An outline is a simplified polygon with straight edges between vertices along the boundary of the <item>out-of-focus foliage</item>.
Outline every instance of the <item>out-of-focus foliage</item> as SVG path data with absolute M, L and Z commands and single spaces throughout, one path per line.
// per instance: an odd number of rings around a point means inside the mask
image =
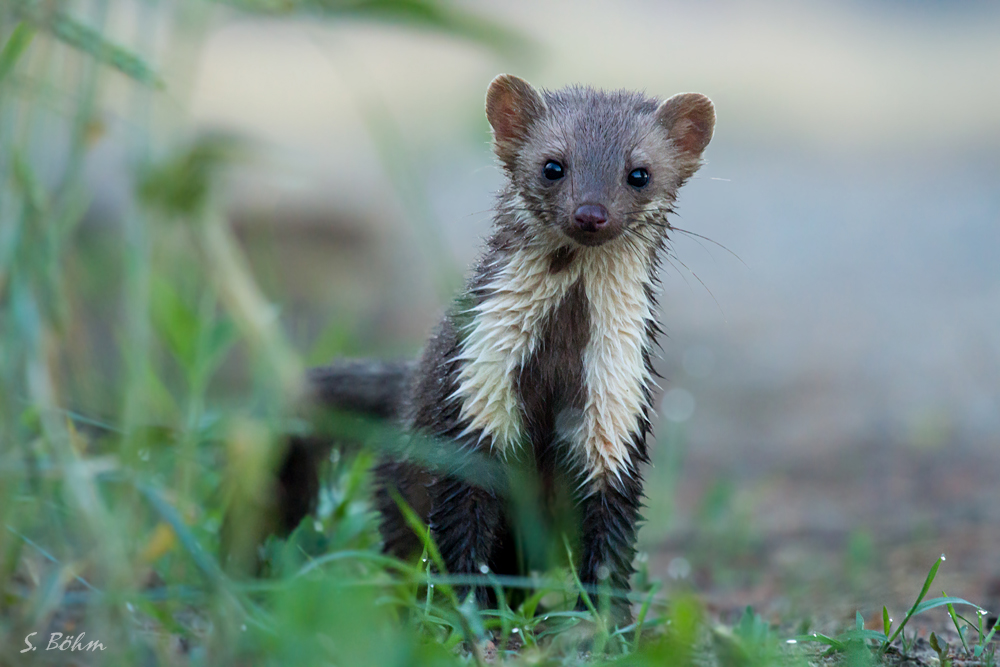
M 91 56 L 107 66 L 114 68 L 141 83 L 152 86 L 162 86 L 162 81 L 154 71 L 140 58 L 128 50 L 104 38 L 100 32 L 75 19 L 64 8 L 68 3 L 44 3 L 27 0 L 14 0 L 9 13 L 14 20 L 23 21 L 18 30 L 26 32 L 31 29 L 45 31 L 57 39 Z M 10 42 L 16 46 L 23 42 L 23 38 L 15 32 Z M 0 63 L 0 74 L 4 66 Z
M 139 195 L 146 205 L 159 209 L 169 217 L 190 218 L 201 214 L 208 203 L 213 187 L 213 176 L 233 157 L 236 150 L 235 140 L 220 136 L 210 136 L 202 139 L 188 149 L 175 154 L 149 170 L 138 186 Z
M 525 56 L 525 50 L 531 50 L 534 45 L 519 34 L 479 15 L 438 0 L 220 0 L 225 3 L 245 11 L 258 12 L 277 15 L 304 14 L 330 18 L 372 20 L 384 23 L 395 23 L 411 28 L 429 29 L 468 39 L 485 46 L 495 49 L 508 56 Z
M 670 640 L 669 612 L 661 597 L 643 594 L 643 611 L 637 627 L 616 630 L 590 612 L 572 611 L 580 591 L 566 570 L 501 583 L 529 591 L 516 606 L 482 613 L 455 595 L 457 581 L 423 561 L 409 565 L 380 555 L 369 497 L 369 472 L 374 455 L 366 450 L 335 457 L 315 520 L 306 521 L 286 541 L 272 538 L 258 551 L 273 497 L 270 473 L 290 424 L 302 363 L 254 279 L 223 216 L 216 177 L 240 152 L 237 143 L 219 135 L 190 140 L 182 123 L 155 125 L 148 110 L 160 109 L 170 85 L 153 64 L 102 33 L 101 24 L 117 6 L 100 2 L 91 16 L 69 2 L 15 2 L 3 6 L 0 40 L 0 466 L 0 663 L 57 662 L 66 655 L 45 649 L 53 632 L 101 643 L 99 664 L 453 664 L 484 661 L 493 651 L 504 661 L 577 663 L 641 652 L 648 641 L 654 656 L 691 646 L 700 611 L 696 605 L 674 609 L 688 635 Z M 523 47 L 520 38 L 481 16 L 436 1 L 337 3 L 231 3 L 237 11 L 308 15 L 323 20 L 365 19 L 443 31 L 501 51 Z M 115 218 L 91 210 L 83 165 L 94 143 L 94 125 L 103 112 L 100 87 L 111 70 L 129 77 L 134 104 L 113 110 L 130 128 L 131 198 Z M 220 392 L 215 380 L 221 366 L 239 367 L 246 387 L 235 394 Z M 131 43 L 149 39 L 141 22 Z M 224 541 L 231 559 L 219 564 Z M 259 565 L 266 579 L 247 576 Z
M 92 664 L 437 665 L 474 663 L 672 665 L 700 664 L 712 651 L 726 664 L 806 663 L 803 655 L 778 642 L 776 629 L 750 611 L 735 629 L 712 633 L 705 628 L 702 604 L 687 595 L 667 601 L 646 571 L 636 581 L 637 623 L 627 628 L 612 628 L 603 616 L 609 591 L 583 591 L 568 568 L 524 578 L 479 577 L 478 582 L 525 593 L 497 610 L 477 610 L 455 593 L 467 580 L 434 569 L 435 547 L 428 539 L 425 558 L 412 564 L 381 555 L 369 495 L 369 472 L 376 453 L 366 449 L 333 457 L 317 512 L 285 540 L 273 538 L 257 550 L 273 495 L 269 474 L 288 431 L 298 428 L 292 408 L 304 364 L 285 336 L 275 306 L 263 296 L 222 213 L 216 177 L 240 151 L 233 141 L 215 135 L 192 141 L 183 123 L 157 124 L 149 110 L 178 113 L 162 68 L 136 55 L 133 47 L 151 39 L 149 24 L 138 23 L 129 46 L 105 37 L 101 24 L 117 6 L 105 0 L 84 18 L 75 3 L 17 0 L 0 5 L 0 521 L 0 664 L 65 664 L 66 653 L 45 650 L 52 632 L 103 644 Z M 436 0 L 280 1 L 231 0 L 225 11 L 304 16 L 323 21 L 366 20 L 440 31 L 507 54 L 526 54 L 525 40 L 485 17 Z M 129 129 L 130 192 L 119 218 L 92 211 L 83 170 L 101 113 L 99 89 L 112 70 L 127 75 L 134 103 L 113 112 Z M 740 549 L 748 540 L 719 519 L 730 497 L 724 490 L 705 510 L 706 522 Z M 177 34 L 199 30 L 184 21 L 214 11 L 195 0 L 161 16 Z M 230 365 L 245 382 L 235 396 L 216 387 L 218 369 Z M 976 657 L 993 654 L 980 618 Z M 226 539 L 235 558 L 220 565 L 219 554 Z M 864 642 L 889 640 L 889 623 L 881 635 L 858 635 Z M 247 575 L 259 564 L 266 578 Z M 574 608 L 581 593 L 589 610 Z M 830 639 L 848 646 L 851 635 Z M 413 515 L 413 529 L 428 534 Z

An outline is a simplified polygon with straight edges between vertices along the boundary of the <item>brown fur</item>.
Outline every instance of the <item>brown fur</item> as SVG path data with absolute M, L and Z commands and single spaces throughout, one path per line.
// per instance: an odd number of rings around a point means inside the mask
M 400 497 L 428 522 L 449 572 L 475 574 L 486 568 L 501 574 L 524 573 L 531 562 L 531 532 L 561 532 L 566 524 L 558 515 L 570 513 L 579 545 L 578 568 L 585 585 L 604 583 L 627 590 L 642 493 L 640 465 L 648 460 L 651 353 L 659 328 L 654 319 L 656 270 L 670 228 L 667 219 L 679 188 L 696 171 L 715 124 L 714 106 L 704 95 L 679 94 L 662 103 L 641 93 L 572 87 L 556 91 L 538 91 L 519 78 L 503 75 L 490 84 L 485 110 L 494 132 L 494 147 L 508 181 L 496 204 L 495 230 L 467 286 L 430 339 L 400 401 L 390 411 L 415 438 L 404 454 L 387 457 L 376 470 L 377 499 L 386 551 L 406 558 L 420 547 L 396 505 Z M 478 478 L 473 455 L 502 464 L 500 478 Z M 644 187 L 629 186 L 628 173 L 642 167 L 650 177 Z M 606 222 L 583 225 L 581 211 L 607 211 Z M 563 165 L 564 178 L 551 180 L 542 175 L 549 160 Z M 618 621 L 629 621 L 628 605 L 619 598 L 613 605 Z M 451 460 L 451 466 L 422 465 L 432 452 Z M 490 591 L 480 587 L 476 597 L 485 604 Z

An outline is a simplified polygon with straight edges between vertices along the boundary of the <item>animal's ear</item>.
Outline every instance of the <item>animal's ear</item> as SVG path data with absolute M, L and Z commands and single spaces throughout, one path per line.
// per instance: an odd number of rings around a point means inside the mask
M 656 112 L 659 123 L 666 129 L 668 137 L 679 151 L 679 165 L 683 178 L 688 178 L 699 168 L 702 153 L 712 138 L 716 117 L 713 103 L 707 96 L 697 93 L 680 93 L 661 103 Z
M 494 148 L 497 154 L 511 168 L 518 149 L 527 137 L 530 126 L 545 114 L 546 106 L 540 94 L 528 83 L 522 79 L 508 74 L 503 74 L 496 77 L 489 86 L 486 98 L 486 115 L 494 133 Z

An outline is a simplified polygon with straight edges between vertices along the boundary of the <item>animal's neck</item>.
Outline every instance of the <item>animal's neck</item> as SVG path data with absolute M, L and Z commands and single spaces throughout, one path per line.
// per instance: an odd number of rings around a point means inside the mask
M 523 440 L 523 416 L 513 380 L 542 341 L 543 325 L 574 285 L 581 281 L 586 298 L 590 330 L 583 358 L 586 404 L 577 440 L 585 452 L 590 474 L 619 473 L 629 461 L 628 437 L 636 430 L 636 416 L 647 407 L 645 396 L 650 380 L 643 355 L 649 346 L 648 333 L 654 315 L 651 291 L 655 254 L 649 246 L 641 249 L 621 238 L 600 246 L 574 248 L 568 262 L 554 261 L 555 246 L 549 243 L 528 243 L 493 258 L 489 277 L 480 283 L 478 304 L 472 307 L 459 356 L 461 367 L 456 395 L 462 402 L 461 414 L 469 433 L 477 433 L 502 453 Z

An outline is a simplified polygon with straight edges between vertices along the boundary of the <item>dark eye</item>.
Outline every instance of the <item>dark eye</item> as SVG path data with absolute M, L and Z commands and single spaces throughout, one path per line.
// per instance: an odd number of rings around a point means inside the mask
M 637 168 L 629 173 L 627 179 L 628 184 L 637 188 L 642 188 L 649 182 L 649 172 L 644 168 Z
M 547 180 L 554 181 L 561 179 L 564 175 L 564 168 L 559 162 L 553 161 L 548 161 L 543 168 L 543 175 Z

